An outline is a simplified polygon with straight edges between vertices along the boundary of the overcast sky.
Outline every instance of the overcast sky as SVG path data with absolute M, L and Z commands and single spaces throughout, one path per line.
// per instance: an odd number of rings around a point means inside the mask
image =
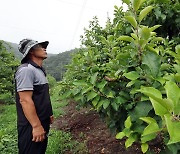
M 94 15 L 98 17 L 101 25 L 104 26 L 107 19 L 107 13 L 112 20 L 113 16 L 114 5 L 120 6 L 122 5 L 121 0 L 0 0 L 0 40 L 3 40 L 12 42 L 17 43 L 24 38 L 31 38 L 40 41 L 48 40 L 50 43 L 47 49 L 48 53 L 58 53 L 66 51 L 80 46 L 80 35 L 82 35 L 84 27 L 88 27 L 90 21 Z

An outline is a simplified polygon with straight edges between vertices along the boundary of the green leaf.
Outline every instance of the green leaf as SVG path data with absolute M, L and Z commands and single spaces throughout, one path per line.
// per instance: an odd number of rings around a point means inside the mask
M 172 112 L 172 102 L 167 99 L 160 99 L 155 97 L 153 98 L 150 97 L 150 101 L 151 101 L 154 108 L 156 114 L 162 116 L 165 114 Z
M 119 49 L 120 51 L 120 47 L 113 47 L 112 49 L 112 53 L 116 53 Z
M 132 5 L 134 10 L 137 11 L 141 5 L 145 0 L 132 0 Z
M 154 133 L 155 134 L 145 135 L 146 136 L 141 136 L 141 143 L 145 143 L 152 140 L 153 139 L 155 139 L 157 135 Z
M 116 112 L 117 110 L 118 112 L 119 106 L 116 102 L 112 102 L 111 105 Z
M 160 56 L 153 52 L 149 51 L 149 52 L 144 53 L 142 60 L 142 64 L 144 64 L 148 66 L 151 72 L 151 74 L 153 77 L 157 77 L 157 74 L 158 76 L 160 70 L 161 62 Z
M 124 132 L 120 132 L 116 135 L 116 139 L 123 139 L 121 138 L 125 137 L 125 133 Z
M 139 22 L 141 22 L 153 8 L 152 6 L 149 6 L 145 8 L 140 12 L 139 17 Z
M 176 73 L 174 77 L 176 82 L 180 82 L 180 73 Z
M 168 99 L 172 100 L 172 101 L 174 108 L 174 113 L 178 115 L 179 113 L 180 115 L 180 88 L 176 85 L 177 84 L 171 81 L 167 81 L 165 87 L 166 92 Z
M 122 0 L 122 2 L 127 4 L 128 6 L 130 4 L 130 0 Z
M 142 143 L 144 144 L 141 144 L 141 149 L 143 153 L 146 153 L 149 147 L 150 146 L 146 143 Z
M 129 113 L 131 117 L 132 122 L 133 121 L 137 121 L 140 117 L 146 117 L 148 114 L 153 108 L 150 102 L 138 102 L 134 109 Z
M 165 82 L 165 79 L 161 77 L 156 78 L 157 82 L 158 80 L 163 86 Z
M 105 87 L 108 82 L 105 80 L 101 81 L 101 82 L 97 84 L 97 87 L 101 90 Z
M 133 42 L 134 41 L 132 37 L 128 36 L 123 36 L 125 35 L 121 36 L 117 39 L 122 41 Z
M 84 94 L 92 90 L 94 88 L 91 86 L 87 88 L 83 87 L 86 89 L 83 89 L 81 93 Z
M 124 128 L 123 131 L 124 132 L 126 137 L 128 137 L 134 132 L 132 131 L 128 128 Z
M 150 35 L 151 33 L 151 37 L 156 36 L 156 32 L 151 32 Z
M 118 6 L 116 5 L 113 7 L 117 10 L 118 10 Z
M 179 56 L 180 54 L 180 44 L 175 47 L 175 51 Z
M 135 80 L 139 78 L 139 74 L 137 72 L 133 71 L 130 72 L 126 73 L 123 74 L 123 77 L 124 75 L 127 79 L 131 80 Z
M 135 29 L 137 27 L 137 23 L 136 19 L 132 16 L 125 16 L 125 18 Z
M 72 93 L 72 91 L 70 90 L 68 91 L 66 91 L 61 97 L 62 99 L 66 99 L 69 98 Z
M 124 97 L 120 96 L 119 96 L 115 98 L 115 102 L 118 104 L 123 104 L 127 101 L 126 100 Z
M 107 109 L 110 103 L 111 102 L 107 99 L 105 99 L 103 103 L 103 108 L 106 109 Z
M 108 42 L 105 37 L 101 36 L 99 36 L 100 39 L 102 43 L 107 45 L 108 43 Z
M 128 116 L 128 117 L 125 122 L 126 123 L 124 123 L 126 128 L 130 128 L 131 126 L 132 125 L 130 116 Z
M 129 82 L 126 86 L 127 87 L 129 87 L 135 84 L 138 80 L 133 80 Z
M 151 134 L 156 133 L 161 130 L 159 128 L 159 127 L 157 123 L 153 118 L 149 117 L 141 117 L 140 119 L 144 121 L 149 124 L 144 130 L 142 136 L 148 135 Z
M 179 65 L 175 64 L 173 65 L 176 70 L 179 75 L 180 73 L 180 63 Z
M 136 140 L 136 136 L 135 138 L 132 133 L 128 138 L 125 143 L 125 147 L 127 148 L 131 146 Z
M 166 114 L 172 111 L 172 102 L 166 99 L 162 99 L 162 95 L 160 91 L 152 87 L 143 87 L 139 90 L 137 91 L 139 91 L 148 96 L 149 96 L 150 100 L 152 104 L 156 114 L 161 116 L 165 116 L 163 115 Z
M 148 45 L 147 44 L 147 48 L 148 50 L 157 54 L 159 54 L 159 51 L 158 51 L 152 47 Z
M 132 33 L 131 32 L 131 36 L 136 40 L 138 40 L 138 38 L 136 34 Z
M 102 100 L 98 102 L 96 109 L 99 111 L 101 107 L 103 104 L 104 100 Z
M 91 100 L 97 96 L 98 94 L 94 91 L 90 91 L 92 92 L 87 93 L 87 101 Z
M 115 92 L 111 90 L 110 90 L 106 92 L 106 96 L 109 98 L 114 98 L 115 94 Z
M 100 97 L 101 96 L 97 96 L 93 99 L 92 103 L 94 107 L 96 107 L 99 101 Z
M 172 118 L 170 114 L 167 114 L 163 117 L 165 117 L 165 120 L 169 135 L 170 135 L 170 139 L 168 143 L 168 144 L 172 144 L 180 142 L 180 133 L 178 133 L 180 129 L 180 121 L 172 121 Z
M 73 95 L 77 95 L 80 91 L 80 89 L 76 87 L 71 90 L 71 91 Z
M 150 29 L 149 28 L 144 26 L 144 28 L 143 26 L 140 32 L 141 36 L 142 39 L 148 40 L 150 36 Z
M 164 42 L 165 41 L 164 38 L 160 37 L 155 37 L 151 42 L 151 43 L 158 42 Z
M 156 25 L 152 27 L 150 29 L 151 33 L 152 32 L 161 26 L 162 25 Z
M 93 76 L 91 76 L 90 82 L 94 85 L 97 79 L 98 72 L 96 72 L 96 74 L 95 72 Z
M 108 35 L 107 38 L 109 42 L 112 42 L 114 40 L 114 36 L 112 35 Z
M 156 123 L 157 124 L 155 119 L 154 119 L 150 117 L 141 117 L 140 119 L 149 124 L 154 123 Z
M 74 85 L 79 86 L 86 86 L 87 84 L 87 82 L 83 80 L 80 80 L 73 82 Z

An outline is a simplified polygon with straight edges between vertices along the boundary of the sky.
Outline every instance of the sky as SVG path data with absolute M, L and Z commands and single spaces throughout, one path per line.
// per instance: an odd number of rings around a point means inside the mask
M 80 35 L 83 35 L 84 28 L 88 28 L 89 22 L 95 16 L 97 16 L 99 20 L 101 26 L 104 26 L 106 22 L 108 15 L 112 20 L 113 18 L 114 5 L 121 6 L 122 4 L 121 0 L 0 0 L 0 7 L 1 5 L 0 14 L 0 40 L 3 40 L 19 44 L 20 40 L 26 38 L 30 38 L 39 41 L 44 41 L 48 40 L 50 42 L 46 52 L 56 54 L 61 52 L 68 51 L 72 49 L 80 47 Z

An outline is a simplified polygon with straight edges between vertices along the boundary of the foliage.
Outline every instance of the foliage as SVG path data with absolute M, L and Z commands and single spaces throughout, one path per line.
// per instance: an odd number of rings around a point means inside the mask
M 3 42 L 0 42 L 0 102 L 12 102 L 14 94 L 14 81 L 13 83 L 14 78 L 14 74 L 16 67 L 19 63 L 15 58 L 13 54 L 12 53 L 7 51 L 5 47 L 3 46 Z
M 142 87 L 152 87 L 160 91 L 164 97 L 166 88 L 165 84 L 171 81 L 175 83 L 178 88 L 179 86 L 179 72 L 180 68 L 179 61 L 179 43 L 177 38 L 170 38 L 173 40 L 168 40 L 168 34 L 166 34 L 166 28 L 163 29 L 166 35 L 165 38 L 159 37 L 156 32 L 162 25 L 149 25 L 147 19 L 154 20 L 148 16 L 161 4 L 156 3 L 144 2 L 144 0 L 124 0 L 124 2 L 128 4 L 129 9 L 125 12 L 123 12 L 121 6 L 119 9 L 116 5 L 113 22 L 111 22 L 109 18 L 104 29 L 99 24 L 97 17 L 94 17 L 93 21 L 90 22 L 89 29 L 85 29 L 85 35 L 80 37 L 85 48 L 80 49 L 78 53 L 74 55 L 71 63 L 68 67 L 65 77 L 62 83 L 63 88 L 61 92 L 65 98 L 74 98 L 79 104 L 79 106 L 84 106 L 91 105 L 105 120 L 110 128 L 118 131 L 117 138 L 127 137 L 125 144 L 127 148 L 137 141 L 141 143 L 141 148 L 144 153 L 148 150 L 150 141 L 154 139 L 160 134 L 165 131 L 167 125 L 168 133 L 166 138 L 172 145 L 179 144 L 179 140 L 178 136 L 174 141 L 175 134 L 169 132 L 169 129 L 173 130 L 179 128 L 179 126 L 173 126 L 172 118 L 168 116 L 165 120 L 156 112 L 156 108 L 151 104 L 152 99 L 143 94 Z M 175 3 L 179 6 L 179 1 Z M 180 100 L 176 99 L 176 104 Z M 164 121 L 169 124 L 164 125 Z M 178 117 L 177 112 L 174 116 Z M 174 128 L 169 128 L 170 125 Z
M 53 88 L 56 84 L 56 79 L 52 76 L 48 74 L 47 77 L 50 89 L 51 88 Z
M 145 5 L 150 5 L 154 6 L 154 8 L 147 18 L 145 19 L 143 23 L 148 25 L 151 26 L 155 25 L 156 24 L 161 25 L 161 27 L 157 29 L 157 34 L 165 38 L 169 38 L 170 40 L 177 36 L 177 39 L 180 35 L 180 17 L 179 19 L 180 13 L 180 5 L 179 0 L 149 0 L 151 1 L 146 1 L 147 4 Z

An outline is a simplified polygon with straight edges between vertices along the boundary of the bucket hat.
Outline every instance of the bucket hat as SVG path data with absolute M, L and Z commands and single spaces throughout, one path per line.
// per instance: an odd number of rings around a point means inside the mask
M 24 39 L 22 40 L 21 40 L 19 44 L 18 49 L 23 55 L 22 60 L 21 58 L 21 62 L 25 59 L 29 52 L 32 47 L 34 47 L 34 46 L 39 44 L 40 45 L 44 48 L 46 49 L 49 43 L 49 41 L 40 42 L 30 39 Z

